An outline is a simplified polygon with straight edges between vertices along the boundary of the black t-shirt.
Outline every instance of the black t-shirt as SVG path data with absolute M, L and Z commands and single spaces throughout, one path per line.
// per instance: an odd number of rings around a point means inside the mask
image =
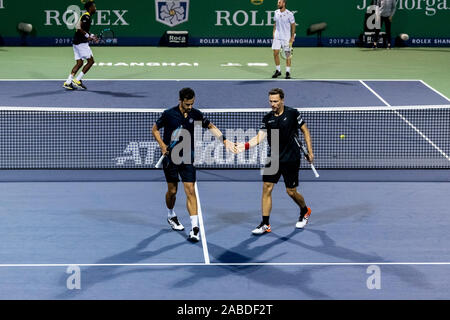
M 88 42 L 88 40 L 85 35 L 85 34 L 78 30 L 80 28 L 86 32 L 90 33 L 91 22 L 91 18 L 90 14 L 86 12 L 81 16 L 79 21 L 77 25 L 77 29 L 74 36 L 73 43 L 75 45 Z
M 163 139 L 164 143 L 168 146 L 170 145 L 172 135 L 173 131 L 174 131 L 182 125 L 182 128 L 190 132 L 191 140 L 191 150 L 192 160 L 193 162 L 194 146 L 194 130 L 195 122 L 201 122 L 202 128 L 206 128 L 210 125 L 210 120 L 206 118 L 200 110 L 193 108 L 191 109 L 186 118 L 179 109 L 179 105 L 164 111 L 156 123 L 158 129 L 164 128 Z M 179 141 L 180 142 L 184 139 L 181 137 Z
M 272 130 L 277 129 L 279 130 L 279 162 L 295 162 L 299 161 L 301 157 L 300 150 L 294 139 L 294 135 L 298 136 L 298 129 L 302 127 L 305 123 L 299 111 L 296 109 L 285 106 L 282 114 L 276 117 L 273 111 L 265 115 L 263 118 L 260 129 L 263 130 L 267 130 L 267 137 L 270 149 L 269 155 L 271 155 L 272 143 Z

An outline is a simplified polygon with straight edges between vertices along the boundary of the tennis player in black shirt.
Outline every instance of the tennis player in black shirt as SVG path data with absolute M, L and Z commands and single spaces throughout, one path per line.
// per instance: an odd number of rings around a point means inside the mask
M 180 223 L 174 210 L 179 179 L 181 177 L 186 195 L 187 199 L 187 207 L 191 220 L 192 228 L 188 239 L 195 242 L 200 240 L 198 217 L 197 196 L 195 191 L 196 173 L 196 169 L 193 164 L 194 162 L 194 127 L 195 123 L 201 123 L 202 127 L 209 129 L 214 136 L 225 145 L 226 149 L 234 153 L 237 152 L 236 145 L 226 139 L 218 128 L 206 118 L 200 110 L 193 108 L 195 100 L 195 92 L 190 88 L 182 88 L 179 93 L 179 104 L 172 108 L 165 110 L 152 128 L 152 132 L 161 149 L 162 154 L 169 154 L 163 166 L 168 188 L 165 199 L 168 210 L 168 222 L 173 230 L 184 231 L 184 226 Z M 187 157 L 187 161 L 176 161 L 175 154 L 168 153 L 168 147 L 172 139 L 173 132 L 181 126 L 186 135 L 182 135 L 179 143 L 181 144 L 183 138 L 190 138 L 191 154 Z M 160 128 L 164 128 L 164 134 L 161 139 Z M 186 150 L 182 149 L 180 154 Z
M 94 63 L 94 60 L 92 52 L 89 46 L 89 41 L 98 41 L 97 37 L 93 34 L 90 34 L 91 20 L 96 11 L 96 6 L 94 1 L 89 0 L 84 5 L 86 12 L 82 14 L 77 24 L 73 42 L 73 49 L 76 63 L 66 81 L 64 82 L 63 87 L 70 91 L 76 88 L 84 90 L 87 89 L 82 80 L 83 76 L 88 72 Z M 83 60 L 87 60 L 87 63 L 77 77 L 76 75 L 83 65 Z
M 274 186 L 283 175 L 287 193 L 300 208 L 300 213 L 299 218 L 296 224 L 296 228 L 304 228 L 311 213 L 311 209 L 307 207 L 303 196 L 297 191 L 301 152 L 293 137 L 298 135 L 298 129 L 302 130 L 308 151 L 308 161 L 312 163 L 314 158 L 310 133 L 298 110 L 288 107 L 284 105 L 284 93 L 282 89 L 276 88 L 269 91 L 269 101 L 271 105 L 272 111 L 265 115 L 263 118 L 260 130 L 256 136 L 247 142 L 238 144 L 238 153 L 260 144 L 267 137 L 270 149 L 270 155 L 271 163 L 264 168 L 263 177 L 262 208 L 262 222 L 251 233 L 258 235 L 271 231 L 269 219 L 272 206 L 272 191 Z M 278 167 L 273 167 L 273 163 L 278 163 Z M 278 142 L 278 148 L 274 144 Z M 278 140 L 276 138 L 278 132 Z M 278 150 L 278 154 L 274 151 Z

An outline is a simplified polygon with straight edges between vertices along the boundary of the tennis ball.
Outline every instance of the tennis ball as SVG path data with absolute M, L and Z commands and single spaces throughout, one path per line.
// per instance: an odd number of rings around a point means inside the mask
M 405 41 L 409 40 L 409 35 L 407 34 L 403 34 L 405 33 L 401 34 L 400 35 L 401 40 Z
M 340 139 L 345 139 L 346 135 L 345 137 L 345 134 L 341 134 L 340 137 Z

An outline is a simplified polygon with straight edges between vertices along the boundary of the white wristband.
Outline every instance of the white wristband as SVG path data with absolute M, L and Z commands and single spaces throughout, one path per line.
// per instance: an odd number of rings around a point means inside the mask
M 90 36 L 89 32 L 88 34 L 87 32 L 85 35 L 86 38 L 89 38 Z

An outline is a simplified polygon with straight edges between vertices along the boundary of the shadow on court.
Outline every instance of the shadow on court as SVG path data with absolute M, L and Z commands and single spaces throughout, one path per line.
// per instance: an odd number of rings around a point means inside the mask
M 126 92 L 118 92 L 102 90 L 89 90 L 88 92 L 96 93 L 97 94 L 109 96 L 119 98 L 146 98 L 149 96 L 142 94 L 138 93 L 134 94 Z
M 174 232 L 169 229 L 163 229 L 157 233 L 139 242 L 135 247 L 112 256 L 107 257 L 95 262 L 95 264 L 134 263 L 139 263 L 149 258 L 156 257 L 160 254 L 185 245 L 193 246 L 187 239 L 187 234 L 182 232 Z M 62 293 L 56 296 L 56 299 L 62 299 L 73 298 L 99 283 L 110 281 L 129 274 L 150 272 L 149 267 L 133 267 L 130 269 L 125 266 L 92 266 L 90 267 L 81 267 L 82 281 L 83 286 L 81 291 L 73 290 L 75 291 L 66 290 Z M 151 244 L 158 241 L 158 238 L 168 233 L 178 234 L 184 240 L 168 245 L 164 246 L 156 250 L 151 250 Z M 66 288 L 67 274 L 61 277 L 60 286 Z
M 290 288 L 300 292 L 314 299 L 330 299 L 328 295 L 317 289 L 317 284 L 313 283 L 317 280 L 316 273 L 326 270 L 331 266 L 292 266 L 296 271 L 288 272 L 286 268 L 270 265 L 244 265 L 228 266 L 224 265 L 199 269 L 195 267 L 189 267 L 190 276 L 175 283 L 173 287 L 178 289 L 185 287 L 198 287 L 205 279 L 212 291 L 217 286 L 225 285 L 230 276 L 244 277 L 248 281 L 267 286 L 269 291 L 274 288 Z M 306 229 L 302 231 L 295 230 L 285 236 L 279 236 L 273 233 L 262 236 L 263 237 L 273 237 L 275 240 L 260 246 L 252 247 L 250 246 L 262 238 L 257 236 L 252 236 L 239 244 L 229 249 L 212 243 L 208 243 L 213 263 L 254 263 L 259 261 L 272 262 L 279 257 L 288 255 L 290 253 L 285 251 L 271 257 L 265 256 L 268 250 L 285 243 L 291 243 L 302 249 L 318 252 L 324 255 L 354 262 L 388 262 L 378 255 L 359 252 L 348 248 L 341 247 L 322 230 Z M 413 267 L 405 265 L 390 265 L 383 268 L 384 272 L 391 274 L 408 284 L 419 288 L 432 289 L 424 273 L 420 272 Z M 309 245 L 293 238 L 295 236 L 305 232 L 312 232 L 319 237 L 321 244 L 316 246 Z M 334 268 L 346 268 L 361 269 L 367 266 L 335 266 Z
M 14 98 L 31 98 L 44 96 L 55 95 L 67 94 L 67 92 L 77 92 L 94 93 L 96 94 L 119 98 L 147 98 L 147 96 L 143 94 L 137 93 L 135 94 L 127 92 L 118 92 L 102 90 L 79 90 L 75 89 L 73 90 L 69 90 L 62 88 L 60 90 L 50 91 L 45 91 L 33 92 L 21 95 L 14 96 Z
M 61 89 L 52 91 L 43 91 L 27 93 L 26 94 L 14 96 L 13 98 L 31 98 L 44 96 L 55 95 L 60 95 L 65 94 L 68 92 L 73 92 L 76 90 L 68 90 L 61 87 Z
M 202 268 L 189 267 L 189 273 L 195 274 L 175 283 L 173 286 L 175 288 L 195 286 L 203 280 L 207 279 L 212 290 L 223 285 L 228 281 L 219 278 L 227 278 L 232 275 L 234 276 L 243 277 L 247 280 L 266 285 L 270 288 L 276 288 L 289 287 L 299 291 L 313 298 L 317 298 L 326 299 L 330 297 L 324 293 L 315 289 L 311 286 L 313 273 L 324 268 L 315 266 L 306 268 L 300 267 L 298 271 L 291 272 L 285 271 L 275 266 L 265 265 L 251 265 L 247 266 L 214 266 Z M 272 242 L 259 246 L 249 247 L 262 237 L 254 236 L 250 237 L 231 249 L 227 249 L 218 245 L 212 243 L 208 243 L 208 247 L 214 258 L 211 262 L 228 263 L 246 263 L 257 262 L 258 258 L 264 256 L 268 248 L 280 245 L 287 241 L 298 232 L 295 230 L 287 236 L 280 237 L 272 233 L 269 235 L 275 238 Z M 268 262 L 287 254 L 287 252 L 282 252 L 272 257 L 264 257 L 264 262 Z

